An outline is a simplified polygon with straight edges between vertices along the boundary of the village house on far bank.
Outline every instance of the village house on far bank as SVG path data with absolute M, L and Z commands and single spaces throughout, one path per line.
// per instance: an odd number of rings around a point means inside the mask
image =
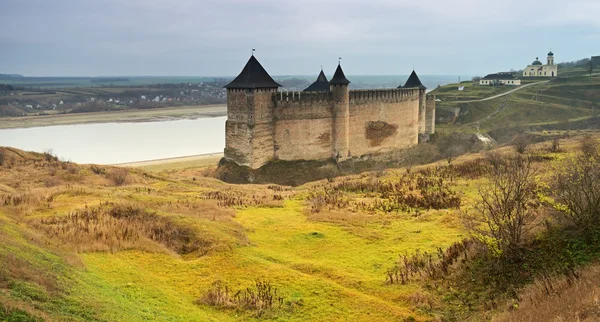
M 349 90 L 349 83 L 339 63 L 332 78 L 328 81 L 322 70 L 314 83 L 301 92 L 278 92 L 281 85 L 274 81 L 253 54 L 240 74 L 226 86 L 227 96 L 226 145 L 224 152 L 224 158 L 237 164 L 256 169 L 271 161 L 316 160 L 334 159 L 339 161 L 371 154 L 385 153 L 406 148 L 418 144 L 419 140 L 435 132 L 435 96 L 427 95 L 425 88 L 414 71 L 404 85 L 397 88 L 369 90 Z
M 503 85 L 516 86 L 521 85 L 521 80 L 519 79 L 510 72 L 501 72 L 499 73 L 489 74 L 481 79 L 479 85 L 487 85 L 491 86 L 496 85 Z

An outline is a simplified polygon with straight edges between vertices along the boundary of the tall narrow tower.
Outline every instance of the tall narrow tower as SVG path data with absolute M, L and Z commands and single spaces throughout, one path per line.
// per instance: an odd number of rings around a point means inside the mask
M 426 127 L 427 129 L 426 122 L 427 117 L 426 112 L 426 87 L 423 85 L 415 71 L 413 70 L 406 82 L 402 88 L 415 88 L 419 90 L 419 97 L 418 120 L 418 133 L 423 134 L 427 132 Z
M 350 157 L 349 142 L 349 87 L 350 81 L 345 76 L 340 64 L 339 63 L 332 79 L 330 81 L 330 89 L 332 93 L 332 98 L 333 124 L 332 128 L 333 138 L 333 158 L 345 158 Z
M 240 74 L 230 83 L 225 86 L 227 93 L 226 146 L 224 152 L 224 157 L 240 165 L 244 165 L 253 168 L 258 168 L 274 158 L 273 117 L 274 102 L 273 97 L 280 85 L 272 79 L 256 58 L 252 55 Z
M 554 65 L 554 57 L 553 57 L 554 55 L 552 51 L 551 50 L 548 54 L 547 59 L 547 65 Z

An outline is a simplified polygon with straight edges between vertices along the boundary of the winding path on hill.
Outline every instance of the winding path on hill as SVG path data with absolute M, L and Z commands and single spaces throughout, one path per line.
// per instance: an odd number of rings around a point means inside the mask
M 453 101 L 453 103 L 462 103 L 479 102 L 491 100 L 496 98 L 501 97 L 531 86 L 549 82 L 551 80 L 546 80 L 542 81 L 519 86 L 509 91 L 499 94 L 485 98 L 473 100 L 457 101 Z

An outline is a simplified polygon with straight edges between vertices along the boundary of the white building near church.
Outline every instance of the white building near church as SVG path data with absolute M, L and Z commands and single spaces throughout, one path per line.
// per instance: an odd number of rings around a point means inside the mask
M 558 65 L 554 65 L 554 55 L 552 51 L 549 51 L 547 58 L 547 64 L 542 64 L 536 56 L 536 60 L 532 64 L 527 66 L 523 71 L 523 77 L 554 77 L 558 76 Z

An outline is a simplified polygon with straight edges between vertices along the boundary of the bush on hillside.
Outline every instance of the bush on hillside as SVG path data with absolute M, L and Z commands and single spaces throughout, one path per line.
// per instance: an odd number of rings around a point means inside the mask
M 488 186 L 479 188 L 479 199 L 474 206 L 475 212 L 467 216 L 473 236 L 487 246 L 491 253 L 498 257 L 511 258 L 517 258 L 521 256 L 523 250 L 523 246 L 526 242 L 531 228 L 531 224 L 535 221 L 540 204 L 538 200 L 538 186 L 534 179 L 534 172 L 531 159 L 518 155 L 499 158 L 490 158 L 491 170 L 489 177 L 490 182 Z
M 600 228 L 600 152 L 598 148 L 598 144 L 592 138 L 587 138 L 582 141 L 582 153 L 573 157 L 566 159 L 558 169 L 553 181 L 553 189 L 556 196 L 554 207 L 562 212 L 570 221 L 587 234 L 591 233 L 596 229 Z
M 114 168 L 108 172 L 107 176 L 116 186 L 120 186 L 124 185 L 127 181 L 128 175 L 129 175 L 129 171 L 127 169 L 123 168 Z
M 515 136 L 511 142 L 515 149 L 515 151 L 521 154 L 525 153 L 527 147 L 532 141 L 532 139 L 528 136 L 524 134 L 520 134 L 516 136 Z

